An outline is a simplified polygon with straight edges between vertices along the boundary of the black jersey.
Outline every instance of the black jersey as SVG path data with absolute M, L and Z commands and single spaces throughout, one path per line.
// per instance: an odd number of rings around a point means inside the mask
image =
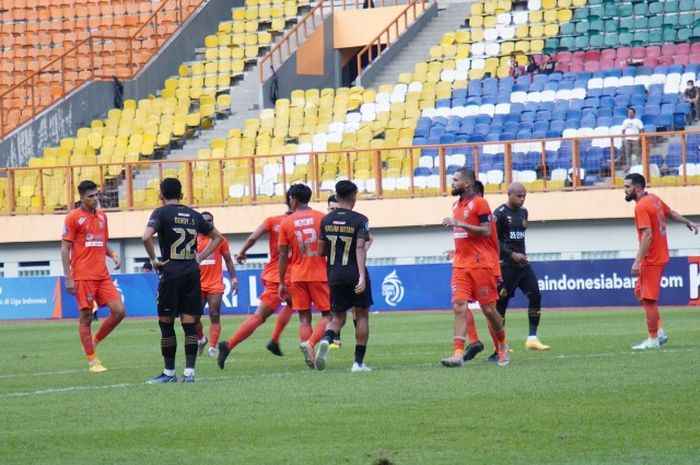
M 368 218 L 361 214 L 344 208 L 337 208 L 322 219 L 320 230 L 320 240 L 325 241 L 327 256 L 328 282 L 330 286 L 343 285 L 356 285 L 359 278 L 359 272 L 356 253 L 358 239 L 370 240 Z
M 525 234 L 527 227 L 528 213 L 525 208 L 514 210 L 503 204 L 494 211 L 500 248 L 500 261 L 503 266 L 521 266 L 512 260 L 511 255 L 514 252 L 526 254 L 525 239 Z
M 196 262 L 197 244 L 197 233 L 208 234 L 214 228 L 198 212 L 184 205 L 165 205 L 154 210 L 147 224 L 157 232 L 162 261 L 169 261 L 161 270 L 161 280 L 167 280 L 183 276 L 187 274 L 200 271 Z

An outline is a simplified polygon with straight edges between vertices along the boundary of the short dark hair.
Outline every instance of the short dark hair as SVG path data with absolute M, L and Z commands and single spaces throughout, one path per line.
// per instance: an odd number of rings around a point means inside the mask
M 80 196 L 84 195 L 89 191 L 98 189 L 98 186 L 93 181 L 89 180 L 83 180 L 78 186 L 78 192 Z
M 182 198 L 182 187 L 181 183 L 178 179 L 174 178 L 164 178 L 160 184 L 160 192 L 164 199 L 169 200 L 178 199 Z
M 459 173 L 467 179 L 474 183 L 476 182 L 476 176 L 473 170 L 469 168 L 463 167 L 456 170 L 457 173 Z
M 694 85 L 694 81 L 693 80 L 689 80 L 688 79 L 687 84 L 691 84 Z
M 338 203 L 338 200 L 335 194 L 333 194 L 329 196 L 327 200 L 328 205 L 330 205 L 332 203 Z
M 356 184 L 350 181 L 346 180 L 342 180 L 336 183 L 335 188 L 336 194 L 339 199 L 348 200 L 359 191 Z
M 631 173 L 627 175 L 626 175 L 624 179 L 626 180 L 630 180 L 633 186 L 641 186 L 642 189 L 644 189 L 646 185 L 646 182 L 644 176 L 638 173 Z
M 147 270 L 153 270 L 153 267 L 150 261 L 143 262 L 142 269 Z
M 633 114 L 636 114 L 636 110 L 631 106 L 627 107 L 627 112 L 632 111 Z
M 213 222 L 214 219 L 214 216 L 209 212 L 208 211 L 204 211 L 200 213 L 202 216 L 207 215 L 211 217 Z
M 288 193 L 289 199 L 295 199 L 299 202 L 303 204 L 308 204 L 311 198 L 312 192 L 310 188 L 304 184 L 298 183 L 290 186 Z
M 473 189 L 475 194 L 482 196 L 484 195 L 484 184 L 479 180 L 474 181 L 474 185 Z

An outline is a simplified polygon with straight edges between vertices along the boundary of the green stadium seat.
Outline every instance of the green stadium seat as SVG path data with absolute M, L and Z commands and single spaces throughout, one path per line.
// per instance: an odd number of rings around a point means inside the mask
M 604 37 L 604 43 L 606 48 L 614 48 L 618 47 L 619 43 L 619 40 L 618 33 L 611 32 L 611 33 L 606 34 Z
M 644 46 L 648 45 L 649 41 L 649 35 L 648 31 L 644 30 L 639 30 L 634 33 L 634 35 L 632 43 L 633 46 Z
M 666 26 L 663 30 L 663 41 L 666 42 L 676 42 L 678 37 L 677 32 L 675 29 L 667 27 Z
M 575 27 L 576 23 L 572 22 L 568 22 L 568 23 L 561 24 L 559 34 L 562 36 L 570 36 L 574 34 L 575 32 Z
M 649 32 L 649 44 L 654 45 L 658 45 L 663 43 L 663 31 L 660 29 L 656 30 L 654 30 Z
M 598 20 L 591 20 L 589 24 L 589 31 L 591 31 L 591 33 L 603 31 L 604 29 L 604 21 L 600 19 L 596 19 Z
M 619 28 L 620 24 L 619 20 L 615 19 L 609 19 L 605 21 L 604 31 L 607 32 L 617 32 Z
M 618 10 L 618 15 L 621 17 L 629 17 L 633 15 L 634 14 L 634 10 L 632 5 L 630 4 L 620 4 Z
M 679 6 L 678 11 L 681 12 L 686 12 L 694 10 L 694 0 L 680 0 L 679 2 Z
M 630 32 L 634 27 L 634 18 L 632 17 L 624 17 L 620 19 L 619 24 L 619 28 L 620 32 Z
M 575 45 L 575 41 L 574 37 L 562 37 L 559 44 L 559 49 L 570 50 L 574 49 Z
M 688 28 L 684 28 L 677 31 L 677 41 L 681 42 L 685 42 L 689 41 L 691 36 L 693 35 L 693 31 L 692 30 Z
M 648 18 L 644 16 L 640 17 L 636 17 L 634 20 L 634 29 L 637 30 L 644 30 L 648 29 Z
M 589 9 L 589 14 L 588 18 L 594 18 L 592 17 L 600 18 L 604 17 L 604 7 L 601 5 L 597 5 L 595 6 L 591 6 Z
M 608 18 L 614 18 L 618 17 L 618 5 L 615 3 L 607 3 L 606 5 L 605 3 L 603 17 Z
M 633 38 L 633 33 L 629 32 L 621 32 L 619 35 L 619 45 L 622 47 L 631 46 Z
M 659 14 L 659 15 L 652 16 L 648 18 L 648 27 L 650 30 L 655 29 L 660 29 L 663 25 L 663 16 Z
M 584 49 L 588 47 L 589 43 L 589 37 L 585 35 L 581 35 L 576 37 L 575 38 L 575 48 L 578 49 Z
M 658 2 L 650 2 L 648 6 L 648 13 L 647 13 L 650 17 L 652 16 L 661 14 L 664 10 L 664 4 L 661 2 L 656 1 Z
M 673 13 L 678 12 L 679 8 L 679 2 L 676 0 L 670 0 L 664 2 L 664 11 L 667 13 Z
M 579 34 L 588 34 L 590 26 L 590 23 L 587 21 L 581 21 L 577 23 L 576 24 L 576 33 Z
M 575 10 L 574 13 L 573 19 L 576 20 L 588 19 L 590 15 L 589 12 L 589 8 L 587 7 L 582 7 Z
M 700 10 L 700 0 L 695 0 L 694 3 L 694 8 L 692 9 L 696 10 Z
M 677 26 L 678 22 L 678 14 L 674 13 L 668 13 L 664 15 L 664 19 L 663 23 L 664 27 L 673 27 Z
M 596 35 L 591 35 L 589 39 L 589 47 L 592 48 L 596 49 L 603 48 L 604 44 L 604 36 L 599 34 L 594 34 Z
M 678 25 L 684 27 L 691 26 L 694 22 L 694 15 L 691 13 L 681 13 L 680 15 L 679 13 L 679 18 Z
M 597 5 L 602 5 L 604 2 L 604 0 L 589 0 L 588 3 L 588 4 L 592 6 Z
M 643 2 L 639 2 L 639 3 L 634 4 L 633 11 L 634 11 L 634 15 L 639 16 L 643 16 L 647 14 L 647 10 L 648 8 L 647 3 Z M 685 0 L 680 0 L 683 1 L 687 1 Z
M 550 38 L 545 40 L 544 52 L 547 53 L 553 53 L 559 50 L 560 44 L 560 43 L 559 39 L 555 38 Z

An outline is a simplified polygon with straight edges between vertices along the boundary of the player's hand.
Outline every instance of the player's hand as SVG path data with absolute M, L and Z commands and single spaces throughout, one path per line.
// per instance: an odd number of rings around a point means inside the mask
M 457 223 L 455 219 L 451 217 L 447 217 L 442 220 L 442 225 L 445 227 L 453 227 L 457 226 Z
M 635 276 L 639 276 L 641 272 L 641 264 L 639 260 L 637 259 L 634 260 L 631 270 L 632 275 Z
M 443 253 L 448 261 L 452 261 L 454 258 L 455 254 L 455 250 L 453 248 L 452 250 L 448 250 Z
M 511 257 L 515 263 L 522 266 L 526 266 L 529 263 L 526 255 L 520 253 L 514 252 L 511 255 Z
M 157 259 L 155 260 L 151 260 L 151 263 L 154 269 L 160 271 L 169 261 L 170 260 L 162 261 L 161 261 Z
M 278 292 L 280 299 L 287 301 L 289 294 L 285 284 L 284 283 L 280 283 L 278 287 Z
M 69 294 L 75 295 L 76 291 L 75 282 L 73 277 L 67 277 L 65 281 L 65 283 L 66 289 Z
M 114 263 L 114 268 L 115 270 L 119 270 L 121 266 L 121 263 L 119 255 L 115 254 L 113 254 L 112 259 Z
M 365 279 L 361 276 L 354 290 L 357 295 L 361 294 L 365 291 L 366 285 Z
M 236 262 L 239 264 L 243 264 L 247 258 L 247 256 L 245 252 L 239 252 L 239 253 L 235 255 Z
M 700 227 L 697 223 L 690 222 L 686 227 L 696 235 L 698 234 L 698 231 Z
M 231 285 L 232 283 L 232 291 L 233 295 L 237 295 L 239 291 L 239 286 L 237 281 L 236 280 L 232 280 Z

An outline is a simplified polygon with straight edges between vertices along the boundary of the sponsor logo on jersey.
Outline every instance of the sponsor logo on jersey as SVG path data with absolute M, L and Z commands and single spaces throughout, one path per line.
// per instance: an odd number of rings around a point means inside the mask
M 381 291 L 387 305 L 394 307 L 402 302 L 405 293 L 403 284 L 395 270 L 384 277 L 382 284 L 382 291 Z

